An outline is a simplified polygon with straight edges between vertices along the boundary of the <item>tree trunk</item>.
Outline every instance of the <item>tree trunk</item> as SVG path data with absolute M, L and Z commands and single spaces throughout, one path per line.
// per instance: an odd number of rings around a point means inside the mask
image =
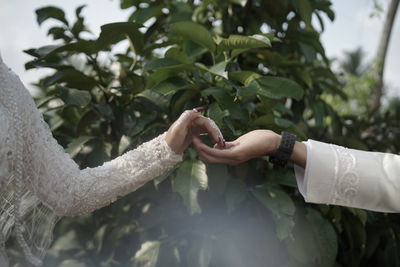
M 383 84 L 384 69 L 387 51 L 390 40 L 393 25 L 397 11 L 400 0 L 392 0 L 389 6 L 385 23 L 381 37 L 379 46 L 376 58 L 376 70 L 375 87 L 373 88 L 371 101 L 370 102 L 370 111 L 375 112 L 380 107 L 381 103 L 381 98 L 383 94 L 383 88 L 384 82 Z

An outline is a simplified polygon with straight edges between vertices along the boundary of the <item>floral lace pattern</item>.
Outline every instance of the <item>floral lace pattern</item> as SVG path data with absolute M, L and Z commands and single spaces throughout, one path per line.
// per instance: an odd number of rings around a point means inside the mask
M 335 204 L 346 205 L 350 206 L 352 205 L 357 194 L 360 181 L 356 166 L 357 161 L 354 155 L 349 152 L 347 148 L 331 144 L 330 145 L 334 152 L 335 158 L 335 167 L 334 172 L 335 185 L 331 194 L 331 199 L 330 203 Z
M 80 170 L 78 166 L 54 139 L 48 126 L 37 109 L 31 97 L 19 79 L 2 61 L 0 57 L 0 183 L 0 252 L 4 250 L 4 244 L 10 234 L 14 233 L 25 254 L 30 262 L 35 265 L 40 265 L 45 252 L 51 242 L 53 228 L 59 216 L 73 216 L 87 213 L 107 205 L 122 196 L 135 190 L 151 179 L 170 169 L 182 160 L 182 156 L 174 153 L 164 140 L 164 134 L 113 160 L 105 163 L 99 167 Z

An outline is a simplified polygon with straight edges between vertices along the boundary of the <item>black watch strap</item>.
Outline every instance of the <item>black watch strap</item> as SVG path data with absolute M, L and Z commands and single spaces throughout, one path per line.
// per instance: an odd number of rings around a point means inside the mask
M 296 135 L 286 132 L 282 132 L 281 136 L 281 140 L 277 150 L 275 154 L 271 156 L 270 155 L 269 161 L 275 165 L 281 166 L 282 167 L 286 165 L 290 157 L 293 152 L 293 150 L 296 140 Z

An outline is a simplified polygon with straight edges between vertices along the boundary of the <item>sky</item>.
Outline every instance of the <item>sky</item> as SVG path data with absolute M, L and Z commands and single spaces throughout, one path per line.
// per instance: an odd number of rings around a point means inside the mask
M 47 21 L 40 28 L 36 22 L 36 16 L 34 10 L 41 7 L 51 5 L 61 7 L 66 13 L 68 19 L 74 18 L 75 7 L 85 4 L 87 5 L 83 12 L 88 26 L 94 34 L 98 35 L 100 31 L 100 26 L 107 23 L 125 21 L 132 11 L 119 9 L 119 0 L 70 0 L 66 1 L 56 0 L 0 0 L 0 52 L 5 63 L 17 73 L 28 88 L 33 88 L 29 85 L 37 80 L 44 73 L 37 70 L 25 71 L 24 64 L 32 58 L 22 51 L 29 48 L 38 47 L 52 43 L 52 39 L 46 36 L 48 27 L 53 22 Z M 386 13 L 382 13 L 379 17 L 370 18 L 373 8 L 373 0 L 332 0 L 336 18 L 333 23 L 326 20 L 325 31 L 322 35 L 322 41 L 329 58 L 342 58 L 344 51 L 351 51 L 361 46 L 367 54 L 367 60 L 371 61 L 375 56 Z M 399 14 L 397 14 L 385 66 L 385 81 L 389 86 L 388 96 L 400 96 L 400 49 L 400 23 Z M 383 8 L 389 5 L 389 0 L 381 0 Z

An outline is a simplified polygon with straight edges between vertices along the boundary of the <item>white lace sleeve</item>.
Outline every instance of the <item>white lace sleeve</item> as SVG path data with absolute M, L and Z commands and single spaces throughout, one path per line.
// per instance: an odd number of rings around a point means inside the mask
M 133 191 L 151 179 L 170 169 L 177 163 L 182 160 L 182 156 L 174 153 L 164 140 L 164 134 L 113 160 L 106 163 L 99 167 L 80 170 L 78 166 L 54 139 L 48 126 L 37 109 L 29 93 L 23 85 L 17 75 L 10 70 L 2 61 L 0 55 L 0 261 L 4 266 L 7 261 L 4 248 L 6 241 L 11 234 L 15 234 L 16 238 L 28 260 L 36 266 L 40 266 L 47 249 L 51 244 L 53 228 L 60 215 L 70 216 L 84 214 L 107 205 L 121 196 Z
M 62 152 L 57 148 L 55 143 L 48 140 L 42 140 L 48 142 L 40 152 L 43 157 L 47 159 L 46 163 L 52 165 L 52 167 L 47 168 L 46 172 L 38 182 L 36 193 L 39 198 L 53 209 L 58 215 L 73 216 L 88 213 L 102 207 L 135 190 L 153 178 L 160 175 L 170 169 L 183 158 L 181 156 L 174 153 L 166 143 L 164 139 L 165 133 L 156 138 L 143 144 L 134 150 L 128 152 L 123 155 L 96 168 L 87 168 L 83 170 L 79 170 L 78 166 L 65 154 L 61 154 Z
M 310 140 L 306 142 L 307 150 L 307 164 L 305 169 L 295 165 L 296 177 L 299 189 L 307 202 L 339 205 L 359 208 L 383 212 L 400 212 L 400 156 L 388 153 L 370 152 L 351 149 L 335 145 Z
M 1 75 L 2 100 L 10 96 L 9 102 L 2 101 L 8 114 L 0 115 L 5 116 L 15 115 L 18 121 L 12 122 L 16 128 L 16 136 L 21 135 L 19 142 L 23 142 L 23 152 L 20 156 L 24 164 L 25 182 L 29 184 L 37 197 L 59 215 L 75 215 L 84 214 L 107 205 L 121 196 L 133 191 L 151 179 L 170 169 L 182 159 L 181 155 L 175 154 L 164 140 L 164 134 L 113 160 L 99 167 L 80 170 L 78 166 L 55 140 L 35 105 L 31 97 L 17 76 L 2 64 Z M 8 96 L 5 91 L 9 92 Z

